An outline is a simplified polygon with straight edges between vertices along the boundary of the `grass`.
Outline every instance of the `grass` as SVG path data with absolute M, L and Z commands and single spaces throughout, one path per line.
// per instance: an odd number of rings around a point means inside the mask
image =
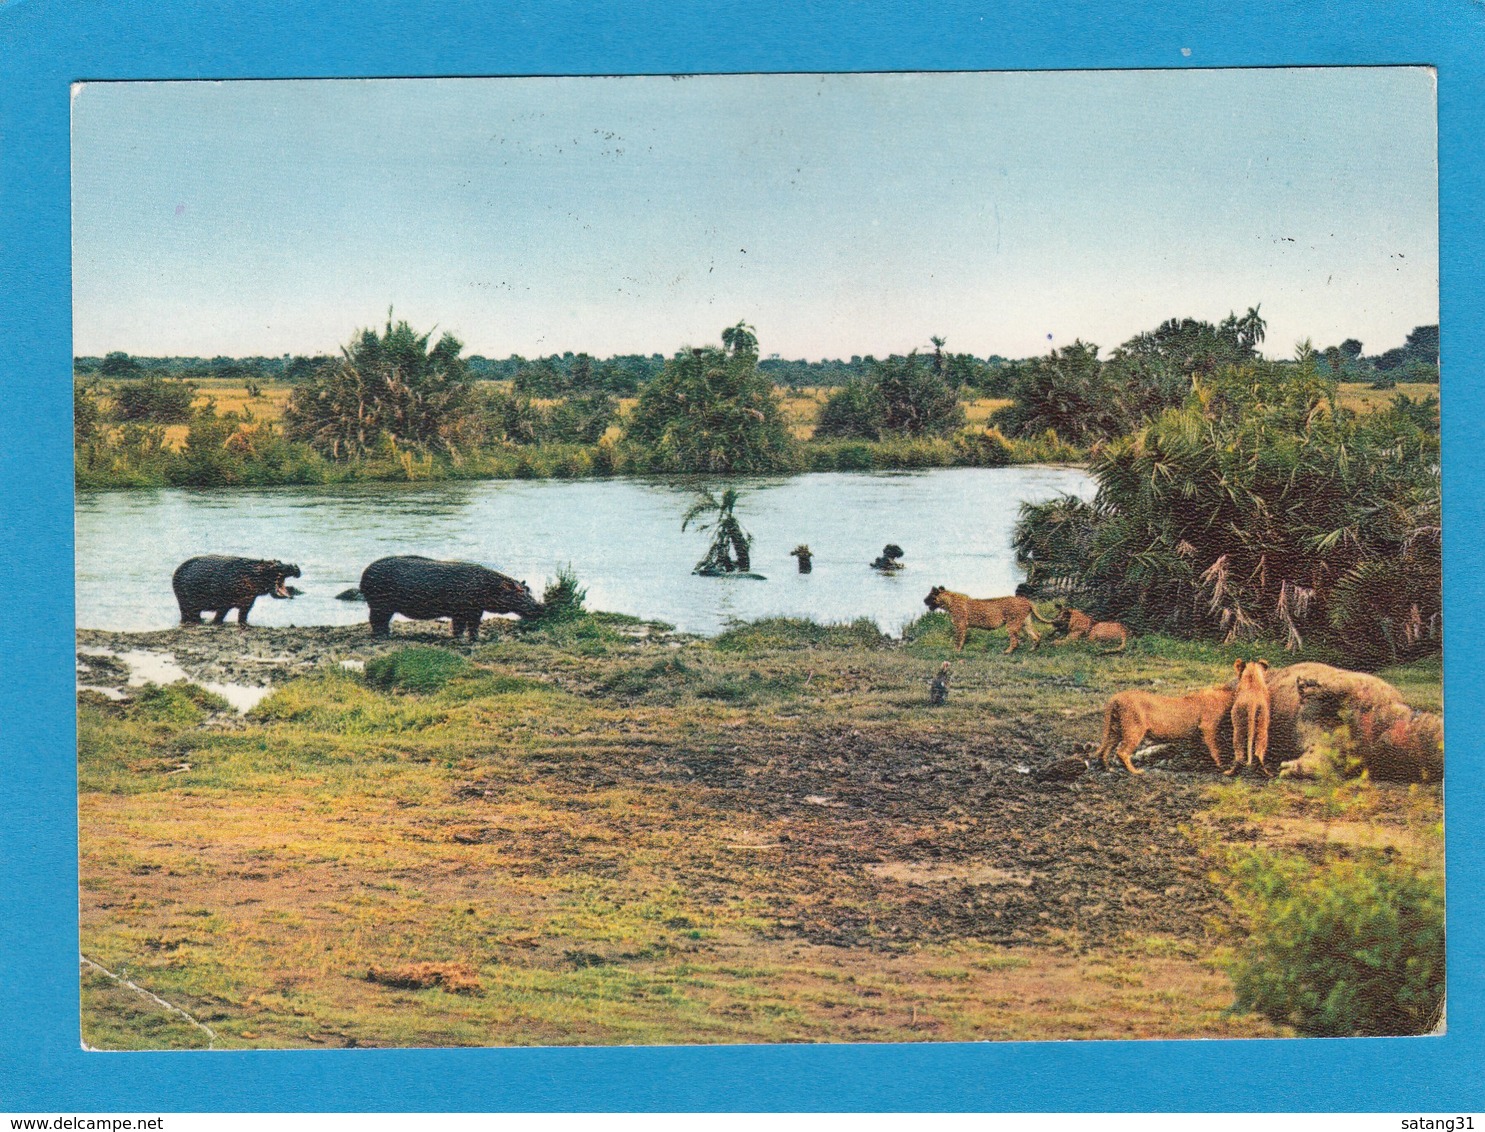
M 1440 387 L 1437 383 L 1418 383 L 1400 382 L 1394 388 L 1385 390 L 1372 389 L 1369 382 L 1342 382 L 1339 387 L 1338 403 L 1341 407 L 1360 412 L 1367 412 L 1389 408 L 1398 394 L 1403 394 L 1416 401 L 1428 396 L 1439 397 Z
M 496 639 L 458 651 L 394 642 L 362 676 L 328 665 L 278 688 L 243 720 L 222 714 L 186 685 L 143 696 L 127 707 L 85 700 L 78 711 L 82 952 L 212 1026 L 219 1048 L 1255 1036 L 1283 1032 L 1259 1018 L 1226 1014 L 1233 997 L 1200 915 L 1184 929 L 1101 936 L 1061 914 L 1038 929 L 998 941 L 985 925 L 1038 888 L 993 878 L 970 882 L 956 853 L 1002 824 L 962 788 L 930 786 L 951 765 L 972 770 L 988 739 L 1054 746 L 1093 738 L 1104 695 L 1135 682 L 1187 687 L 1226 678 L 1235 650 L 1145 638 L 1114 658 L 1071 647 L 1001 656 L 1005 635 L 972 632 L 964 655 L 954 653 L 942 615 L 921 618 L 901 643 L 863 622 L 831 626 L 784 618 L 734 626 L 715 640 L 686 639 L 629 618 L 583 614 L 562 623 L 502 627 Z M 1221 782 L 1192 826 L 1207 841 L 1240 827 L 1310 846 L 1326 820 L 1310 786 Z M 101 1048 L 198 1048 L 204 1034 L 92 972 L 82 978 L 84 1040 Z M 1438 820 L 1437 793 L 1374 795 L 1343 821 L 1359 826 Z M 472 993 L 388 986 L 367 973 L 438 964 L 476 979 Z M 949 705 L 926 709 L 926 680 L 946 658 L 956 667 Z M 1146 784 L 1108 775 L 1094 786 L 1135 800 L 1144 814 Z M 998 858 L 994 875 L 1051 868 Z M 870 807 L 850 802 L 853 781 L 869 785 Z M 986 910 L 961 920 L 964 900 Z

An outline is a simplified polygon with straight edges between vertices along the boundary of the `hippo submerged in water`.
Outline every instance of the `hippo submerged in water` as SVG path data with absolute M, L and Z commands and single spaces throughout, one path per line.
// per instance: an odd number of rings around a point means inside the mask
M 526 584 L 479 565 L 454 561 L 439 561 L 420 556 L 397 556 L 378 559 L 364 570 L 359 588 L 370 609 L 370 622 L 373 635 L 384 636 L 390 632 L 390 620 L 394 613 L 420 620 L 451 618 L 453 636 L 457 638 L 467 629 L 470 641 L 476 640 L 483 613 L 515 613 L 526 619 L 540 616 L 544 609 Z
M 215 611 L 214 624 L 223 624 L 230 609 L 237 608 L 239 626 L 246 628 L 249 612 L 258 596 L 267 595 L 277 599 L 291 598 L 296 591 L 285 585 L 287 577 L 301 577 L 299 566 L 275 560 L 257 560 L 235 556 L 205 555 L 188 559 L 175 569 L 172 584 L 183 624 L 198 624 L 203 611 Z

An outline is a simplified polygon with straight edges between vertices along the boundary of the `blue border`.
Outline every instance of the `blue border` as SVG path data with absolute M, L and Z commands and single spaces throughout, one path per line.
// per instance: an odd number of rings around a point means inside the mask
M 0 1111 L 729 1110 L 1482 1110 L 1482 1004 L 1480 737 L 1485 698 L 1466 694 L 1485 644 L 1461 629 L 1485 614 L 1478 559 L 1485 508 L 1485 447 L 1472 441 L 1485 404 L 1478 377 L 1485 346 L 1480 263 L 1485 262 L 1485 4 L 1472 0 L 1300 4 L 1275 0 L 1057 5 L 999 2 L 611 3 L 404 0 L 286 5 L 257 0 L 72 3 L 67 0 L 0 0 L 0 382 L 0 483 L 6 550 L 0 557 L 0 792 L 7 803 L 0 842 Z M 1432 63 L 1439 73 L 1446 546 L 1450 1033 L 1438 1039 L 1275 1042 L 1237 1051 L 1227 1042 L 1089 1043 L 635 1049 L 86 1054 L 78 1048 L 78 1017 L 70 398 L 69 83 L 86 79 L 876 70 L 1342 65 Z

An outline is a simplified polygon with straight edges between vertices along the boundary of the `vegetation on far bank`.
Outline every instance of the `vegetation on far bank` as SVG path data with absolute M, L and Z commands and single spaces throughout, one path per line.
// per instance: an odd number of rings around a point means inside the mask
M 805 368 L 819 383 L 806 389 L 773 358 L 761 358 L 757 335 L 745 322 L 724 329 L 721 346 L 684 347 L 669 358 L 596 360 L 579 354 L 497 366 L 464 355 L 459 340 L 446 333 L 436 342 L 402 322 L 357 332 L 338 358 L 244 359 L 136 359 L 124 354 L 78 361 L 75 382 L 76 479 L 83 488 L 316 484 L 361 481 L 576 477 L 643 474 L 855 471 L 1079 461 L 1185 400 L 1193 384 L 1226 367 L 1253 365 L 1264 326 L 1256 308 L 1215 325 L 1191 319 L 1171 320 L 1099 358 L 1098 346 L 1077 342 L 1040 358 L 1011 361 L 951 353 L 936 336 L 929 351 Z M 1437 343 L 1436 328 L 1419 327 L 1408 340 L 1408 367 L 1386 369 L 1385 385 L 1401 377 L 1427 380 L 1422 360 Z M 1361 356 L 1329 349 L 1315 355 L 1332 379 L 1361 379 Z M 1370 394 L 1351 398 L 1352 406 L 1371 405 Z

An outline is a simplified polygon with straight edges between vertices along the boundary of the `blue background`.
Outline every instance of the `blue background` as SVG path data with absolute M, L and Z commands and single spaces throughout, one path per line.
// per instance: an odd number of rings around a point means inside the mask
M 686 4 L 454 3 L 414 0 L 308 4 L 140 2 L 77 6 L 57 0 L 0 4 L 0 498 L 6 524 L 0 581 L 0 787 L 8 816 L 0 835 L 0 1111 L 712 1109 L 1474 1110 L 1482 1109 L 1481 740 L 1485 698 L 1471 693 L 1483 642 L 1466 628 L 1482 618 L 1478 527 L 1482 512 L 1479 360 L 1485 353 L 1480 262 L 1485 259 L 1485 6 L 1478 2 L 1157 4 L 936 3 Z M 79 1047 L 78 1002 L 70 392 L 69 83 L 79 80 L 284 77 L 1325 65 L 1435 64 L 1439 96 L 1447 645 L 1449 985 L 1448 1036 L 1426 1039 L 1185 1042 L 597 1049 L 86 1054 Z

